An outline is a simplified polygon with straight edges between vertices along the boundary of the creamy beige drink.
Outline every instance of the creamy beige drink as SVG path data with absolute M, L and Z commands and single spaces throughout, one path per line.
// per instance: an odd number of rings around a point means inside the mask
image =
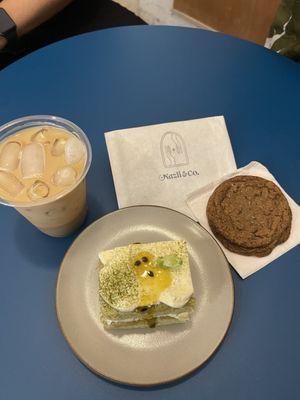
M 0 143 L 0 197 L 6 205 L 12 205 L 25 217 L 42 231 L 52 236 L 64 236 L 69 234 L 83 223 L 86 213 L 86 195 L 84 178 L 87 171 L 87 163 L 90 163 L 90 147 L 85 135 L 65 129 L 58 124 L 54 125 L 51 120 L 51 124 L 28 126 L 18 130 L 2 139 Z M 69 121 L 62 120 L 65 124 Z M 74 127 L 79 128 L 70 123 Z

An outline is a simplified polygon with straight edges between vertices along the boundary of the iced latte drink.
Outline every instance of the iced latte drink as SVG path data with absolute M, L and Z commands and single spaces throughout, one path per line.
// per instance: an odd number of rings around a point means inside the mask
M 41 231 L 52 236 L 65 236 L 71 233 L 83 223 L 86 215 L 86 194 L 85 177 L 91 162 L 91 150 L 89 142 L 86 136 L 79 127 L 68 121 L 57 117 L 45 116 L 35 116 L 19 119 L 0 127 L 0 200 L 3 204 L 12 206 Z

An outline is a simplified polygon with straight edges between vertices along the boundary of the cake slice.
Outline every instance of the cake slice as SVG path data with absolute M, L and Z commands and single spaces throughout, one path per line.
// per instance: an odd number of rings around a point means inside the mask
M 105 328 L 128 328 L 151 327 L 176 323 L 182 323 L 188 320 L 194 308 L 193 287 L 190 270 L 186 241 L 170 241 L 140 244 L 133 244 L 98 253 L 102 265 L 99 271 L 99 284 L 101 315 L 101 320 Z

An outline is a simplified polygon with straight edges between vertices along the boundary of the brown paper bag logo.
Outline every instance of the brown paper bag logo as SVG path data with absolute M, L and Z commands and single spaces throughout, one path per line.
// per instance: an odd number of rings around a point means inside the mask
M 185 143 L 182 137 L 179 133 L 173 132 L 167 132 L 163 134 L 161 139 L 160 144 L 161 155 L 163 163 L 166 168 L 183 166 L 189 164 L 189 161 Z

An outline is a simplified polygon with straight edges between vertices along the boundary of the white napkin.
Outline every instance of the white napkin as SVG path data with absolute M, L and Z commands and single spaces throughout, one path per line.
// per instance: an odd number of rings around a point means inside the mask
M 158 205 L 172 208 L 190 216 L 193 216 L 186 203 L 186 195 L 192 191 L 236 170 L 236 165 L 230 141 L 223 116 L 214 117 L 154 125 L 108 132 L 105 135 L 119 208 L 134 205 Z
M 210 228 L 206 215 L 206 208 L 209 197 L 217 186 L 223 181 L 237 175 L 252 175 L 261 177 L 272 181 L 278 186 L 279 186 L 289 203 L 292 213 L 292 224 L 290 236 L 287 241 L 274 248 L 270 255 L 263 257 L 246 256 L 233 253 L 228 250 L 215 238 L 218 242 L 223 250 L 229 262 L 243 279 L 262 268 L 300 243 L 300 208 L 292 198 L 288 196 L 286 192 L 282 189 L 274 177 L 263 165 L 258 162 L 252 162 L 244 167 L 239 169 L 234 173 L 228 175 L 190 194 L 187 199 L 187 203 L 192 211 L 195 217 L 205 229 L 206 229 L 214 236 Z

